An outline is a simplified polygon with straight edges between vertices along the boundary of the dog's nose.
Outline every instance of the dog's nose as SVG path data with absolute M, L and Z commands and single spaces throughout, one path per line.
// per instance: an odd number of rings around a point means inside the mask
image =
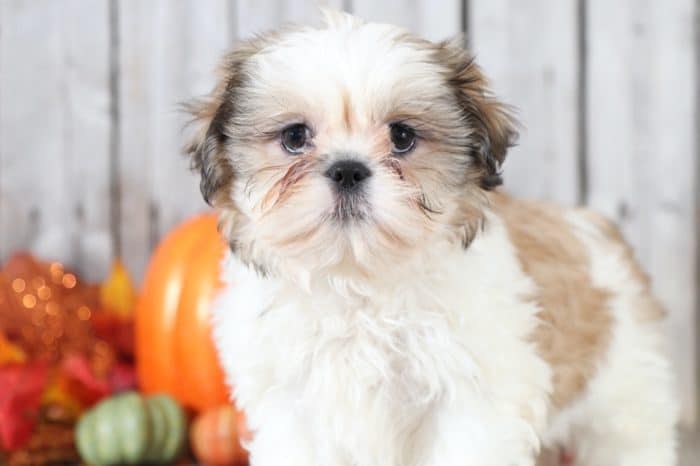
M 343 160 L 333 163 L 331 166 L 325 173 L 326 176 L 336 183 L 339 189 L 346 190 L 350 190 L 359 186 L 362 182 L 364 180 L 371 176 L 371 172 L 367 166 L 361 162 L 353 160 Z

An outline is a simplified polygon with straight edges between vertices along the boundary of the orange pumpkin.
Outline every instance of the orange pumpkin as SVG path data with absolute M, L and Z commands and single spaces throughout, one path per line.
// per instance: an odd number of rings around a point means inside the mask
M 222 286 L 219 277 L 220 263 L 225 253 L 226 246 L 216 229 L 216 218 L 212 213 L 195 217 L 170 232 L 160 244 L 154 254 L 149 265 L 135 314 L 136 358 L 138 375 L 141 388 L 147 394 L 168 393 L 186 406 L 199 410 L 221 405 L 228 401 L 228 391 L 224 383 L 222 371 L 218 362 L 210 333 L 210 309 L 215 292 Z
M 250 434 L 246 426 L 244 416 L 231 405 L 227 405 L 205 411 L 196 417 L 190 429 L 190 441 L 193 453 L 199 462 L 207 466 L 237 466 L 247 464 L 248 454 L 241 443 L 250 440 Z

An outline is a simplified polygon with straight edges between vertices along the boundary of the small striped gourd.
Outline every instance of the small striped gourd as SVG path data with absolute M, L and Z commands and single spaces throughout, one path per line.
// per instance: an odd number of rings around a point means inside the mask
M 144 397 L 135 392 L 128 392 L 111 397 L 101 402 L 81 417 L 76 430 L 76 442 L 78 450 L 83 460 L 93 466 L 101 466 L 143 464 L 162 464 L 172 462 L 180 453 L 184 444 L 186 429 L 186 418 L 180 405 L 167 395 L 158 395 Z

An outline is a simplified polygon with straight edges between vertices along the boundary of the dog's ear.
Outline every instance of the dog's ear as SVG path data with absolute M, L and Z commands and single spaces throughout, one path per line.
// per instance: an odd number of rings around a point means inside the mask
M 183 151 L 190 157 L 192 169 L 201 173 L 200 190 L 206 202 L 215 207 L 221 207 L 229 202 L 231 185 L 235 176 L 235 170 L 226 152 L 230 137 L 227 128 L 234 117 L 239 88 L 244 85 L 245 71 L 246 64 L 250 57 L 259 51 L 263 41 L 260 38 L 244 42 L 227 54 L 221 62 L 217 74 L 217 84 L 210 94 L 202 98 L 195 99 L 183 105 L 185 111 L 193 117 L 189 123 L 195 127 L 193 136 Z
M 452 88 L 463 113 L 463 117 L 472 130 L 468 149 L 472 158 L 480 169 L 480 185 L 485 189 L 492 189 L 502 183 L 500 168 L 505 159 L 508 149 L 515 144 L 518 134 L 516 129 L 518 125 L 513 115 L 512 109 L 495 98 L 491 92 L 488 81 L 474 61 L 474 57 L 463 48 L 459 38 L 438 44 L 438 61 L 448 67 L 447 83 Z
M 234 170 L 225 154 L 227 138 L 224 126 L 226 110 L 226 94 L 215 90 L 210 96 L 189 102 L 185 106 L 193 118 L 192 123 L 197 125 L 195 132 L 185 149 L 185 153 L 190 157 L 191 168 L 200 173 L 200 189 L 205 201 L 212 206 L 218 206 L 223 200 L 222 191 L 231 185 L 234 175 Z

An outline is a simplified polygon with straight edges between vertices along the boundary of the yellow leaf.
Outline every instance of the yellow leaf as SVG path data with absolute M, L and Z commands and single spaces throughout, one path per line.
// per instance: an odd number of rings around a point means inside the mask
M 65 414 L 72 419 L 77 419 L 83 410 L 83 407 L 79 401 L 62 387 L 58 377 L 54 376 L 51 380 L 44 392 L 41 400 L 42 406 L 46 406 L 55 405 L 59 406 L 65 410 Z
M 124 318 L 128 318 L 132 316 L 133 311 L 136 299 L 136 292 L 132 281 L 124 265 L 117 259 L 113 264 L 108 278 L 100 285 L 100 301 L 103 308 Z
M 9 341 L 4 334 L 0 331 L 0 365 L 12 363 L 24 363 L 27 359 L 26 353 L 18 346 Z

